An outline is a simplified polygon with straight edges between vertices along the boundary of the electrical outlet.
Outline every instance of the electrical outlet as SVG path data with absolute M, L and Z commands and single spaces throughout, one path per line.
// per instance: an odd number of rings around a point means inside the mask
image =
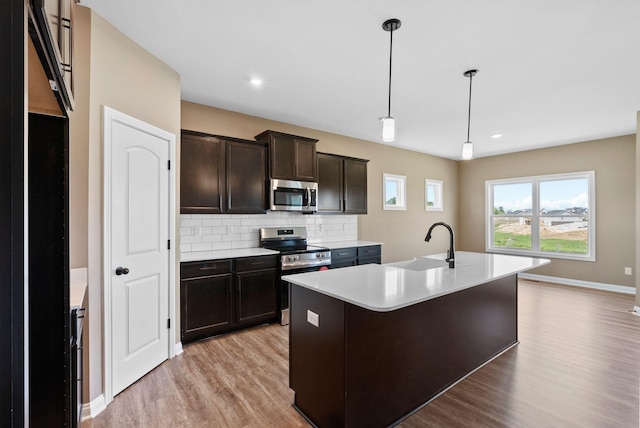
M 632 268 L 630 267 L 625 267 L 625 271 L 624 269 L 625 275 L 632 275 Z
M 311 324 L 317 327 L 319 327 L 319 314 L 313 312 L 309 310 L 307 310 L 307 321 Z

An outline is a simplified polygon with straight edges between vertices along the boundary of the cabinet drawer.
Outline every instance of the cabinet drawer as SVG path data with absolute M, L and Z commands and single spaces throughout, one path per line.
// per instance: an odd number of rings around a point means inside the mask
M 274 256 L 263 256 L 238 259 L 236 259 L 236 271 L 238 272 L 272 268 L 278 267 L 278 261 L 277 256 L 273 255 Z
M 232 264 L 231 260 L 215 260 L 217 261 L 195 262 L 191 262 L 181 263 L 181 279 L 208 276 L 213 275 L 230 273 L 232 270 Z
M 368 258 L 373 257 L 377 257 L 381 256 L 381 246 L 368 246 L 364 247 L 358 247 L 357 251 L 358 257 L 366 257 Z
M 356 258 L 357 256 L 357 248 L 343 248 L 339 249 L 336 249 L 331 251 L 332 262 L 334 261 L 338 261 L 343 259 Z

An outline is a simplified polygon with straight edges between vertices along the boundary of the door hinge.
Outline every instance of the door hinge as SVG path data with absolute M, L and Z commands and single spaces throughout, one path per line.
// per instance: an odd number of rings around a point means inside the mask
M 171 167 L 171 162 L 172 161 L 168 160 L 168 168 L 170 171 Z
M 170 329 L 170 319 L 167 319 L 167 329 Z
M 167 243 L 167 249 L 171 250 L 169 249 L 171 249 L 170 246 L 170 240 L 168 240 Z

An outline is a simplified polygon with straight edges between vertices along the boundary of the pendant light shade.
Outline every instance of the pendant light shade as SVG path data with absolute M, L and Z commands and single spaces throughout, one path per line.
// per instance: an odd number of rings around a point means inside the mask
M 462 159 L 464 160 L 468 160 L 473 159 L 473 143 L 469 141 L 468 141 L 464 143 L 463 142 L 462 151 Z
M 382 138 L 383 142 L 393 142 L 395 138 L 395 119 L 392 117 L 381 117 L 382 125 Z
M 478 73 L 478 69 L 472 69 L 467 71 L 463 73 L 464 77 L 469 77 L 470 86 L 469 84 L 469 94 L 468 117 L 468 121 L 467 138 L 466 142 L 462 145 L 462 160 L 468 160 L 473 159 L 473 144 L 470 140 L 470 128 L 471 106 L 472 82 L 472 78 Z
M 390 115 L 391 105 L 391 88 L 392 66 L 393 35 L 393 32 L 401 27 L 401 20 L 393 18 L 395 19 L 388 19 L 383 23 L 382 28 L 386 31 L 390 32 L 390 43 L 389 66 L 388 107 L 388 112 L 387 116 L 381 118 L 382 126 L 382 138 L 383 142 L 393 142 L 395 138 L 395 119 Z

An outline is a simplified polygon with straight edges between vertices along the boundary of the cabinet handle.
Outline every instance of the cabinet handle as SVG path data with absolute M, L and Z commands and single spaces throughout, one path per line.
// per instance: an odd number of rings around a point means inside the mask
M 249 264 L 254 265 L 260 265 L 266 263 L 262 261 L 258 262 L 252 262 Z
M 200 271 L 215 270 L 217 269 L 217 266 L 210 266 L 208 267 L 203 267 L 199 268 Z

